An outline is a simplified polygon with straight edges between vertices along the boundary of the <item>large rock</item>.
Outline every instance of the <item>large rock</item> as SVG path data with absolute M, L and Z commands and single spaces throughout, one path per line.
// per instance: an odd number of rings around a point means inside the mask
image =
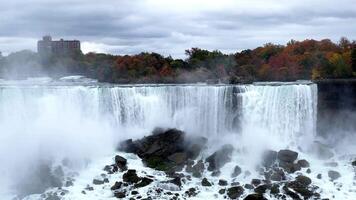
M 356 167 L 356 160 L 351 163 L 352 165 L 352 166 Z
M 217 171 L 229 161 L 230 163 L 233 150 L 234 149 L 232 145 L 227 145 L 229 144 L 222 146 L 222 148 L 215 152 L 207 158 L 206 157 L 206 162 L 209 163 L 208 170 L 211 171 Z
M 122 171 L 128 170 L 127 169 L 127 160 L 121 156 L 117 155 L 116 157 L 115 155 L 115 165 Z
M 239 186 L 236 186 L 232 187 L 227 190 L 227 194 L 230 199 L 237 199 L 242 195 L 244 191 L 243 187 Z
M 243 199 L 245 200 L 268 200 L 261 194 L 250 194 Z
M 297 159 L 298 155 L 298 153 L 290 150 L 280 150 L 278 153 L 278 157 L 279 161 L 290 163 L 292 163 Z
M 194 158 L 198 155 L 205 144 L 206 139 L 202 138 L 189 138 L 189 142 L 185 141 L 185 133 L 179 130 L 175 129 L 170 129 L 166 130 L 160 129 L 155 129 L 152 135 L 148 136 L 136 141 L 128 140 L 121 143 L 119 147 L 119 150 L 131 153 L 134 153 L 138 155 L 148 167 L 154 168 L 158 170 L 167 171 L 179 166 L 183 165 L 188 159 Z
M 136 171 L 136 170 L 129 169 L 126 173 L 123 174 L 123 181 L 131 184 L 136 183 L 138 183 L 141 179 L 141 178 L 137 176 Z

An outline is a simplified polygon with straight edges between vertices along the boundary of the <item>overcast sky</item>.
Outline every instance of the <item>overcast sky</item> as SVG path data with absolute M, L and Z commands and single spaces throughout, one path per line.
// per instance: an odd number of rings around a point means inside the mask
M 36 41 L 46 34 L 50 34 L 55 39 L 78 39 L 82 41 L 82 49 L 85 53 L 91 51 L 118 54 L 132 54 L 144 51 L 153 51 L 175 57 L 184 57 L 184 50 L 193 47 L 205 48 L 210 50 L 218 49 L 224 52 L 234 52 L 244 49 L 257 47 L 269 42 L 284 44 L 291 39 L 303 40 L 309 38 L 318 39 L 329 38 L 337 42 L 342 35 L 352 39 L 356 39 L 356 0 L 10 0 L 0 0 L 0 50 L 5 54 L 23 49 L 30 49 L 36 51 Z

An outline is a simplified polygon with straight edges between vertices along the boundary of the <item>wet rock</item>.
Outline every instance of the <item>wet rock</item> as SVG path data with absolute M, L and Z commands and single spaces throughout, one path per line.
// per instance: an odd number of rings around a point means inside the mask
M 196 145 L 205 145 L 203 141 L 207 141 L 201 138 L 190 138 L 189 143 L 185 142 L 185 133 L 179 130 L 175 129 L 171 129 L 165 130 L 161 129 L 157 129 L 153 131 L 153 135 L 148 136 L 136 141 L 128 140 L 120 144 L 119 150 L 123 151 L 137 154 L 143 161 L 148 167 L 153 168 L 157 170 L 166 171 L 173 169 L 178 166 L 182 165 L 190 159 L 200 153 L 201 147 L 199 151 Z
M 122 171 L 128 170 L 127 169 L 127 160 L 121 156 L 117 155 L 115 157 L 115 163 L 118 168 Z
M 182 184 L 181 177 L 174 177 L 173 179 L 169 181 L 169 182 L 174 184 L 180 187 L 182 186 Z
M 109 174 L 113 173 L 112 170 L 112 166 L 108 165 L 107 165 L 102 169 L 105 171 Z
M 236 177 L 240 175 L 242 171 L 240 167 L 239 166 L 235 166 L 234 170 L 231 176 L 231 177 L 235 178 L 233 177 Z
M 279 164 L 280 167 L 284 169 L 287 173 L 293 173 L 297 171 L 300 171 L 301 169 L 300 165 L 296 163 L 292 163 L 288 162 L 280 161 Z
M 85 189 L 85 190 L 92 191 L 94 190 L 94 188 L 88 185 L 87 185 Z
M 273 194 L 279 194 L 280 193 L 279 186 L 278 184 L 273 184 L 270 190 L 270 193 Z
M 145 187 L 146 186 L 153 182 L 153 180 L 149 178 L 145 177 L 143 178 L 142 178 L 140 182 L 134 185 L 135 188 Z
M 285 175 L 283 171 L 284 170 L 279 169 L 275 169 L 272 173 L 270 177 L 270 180 L 275 181 L 280 181 L 285 180 Z
M 261 180 L 259 179 L 252 179 L 251 184 L 255 186 L 257 186 L 261 184 Z
M 195 188 L 190 188 L 184 193 L 189 197 L 193 197 L 197 195 L 197 192 Z
M 132 195 L 136 195 L 140 193 L 139 192 L 134 190 L 134 191 L 131 192 Z
M 226 180 L 220 179 L 218 183 L 218 185 L 223 186 L 227 186 L 228 184 L 228 182 Z
M 356 160 L 352 162 L 351 165 L 355 167 L 356 167 Z
M 126 197 L 126 196 L 125 192 L 121 192 L 117 191 L 119 192 L 114 192 L 114 196 L 117 198 L 121 198 L 121 199 Z
M 311 169 L 309 168 L 305 171 L 309 174 L 311 173 Z
M 217 171 L 228 162 L 231 161 L 231 157 L 233 150 L 234 149 L 232 145 L 224 145 L 223 147 L 211 155 L 206 159 L 206 162 L 209 163 L 208 170 L 211 171 Z
M 136 183 L 138 183 L 141 179 L 137 176 L 136 171 L 137 170 L 130 169 L 125 173 L 123 175 L 123 181 L 131 184 Z
M 254 189 L 255 192 L 259 194 L 263 194 L 269 189 L 271 189 L 272 185 L 270 184 L 262 184 L 264 185 L 260 185 Z
M 226 190 L 227 189 L 221 189 L 217 192 L 220 192 L 218 193 L 222 195 L 225 194 Z
M 318 179 L 322 179 L 322 175 L 320 174 L 318 174 L 317 177 Z
M 300 183 L 301 185 L 305 186 L 309 186 L 312 182 L 310 178 L 306 176 L 300 175 L 296 177 L 296 181 Z
M 249 189 L 254 189 L 254 186 L 251 184 L 246 184 L 245 183 L 244 188 Z
M 292 163 L 297 159 L 298 155 L 298 153 L 290 150 L 280 150 L 278 153 L 277 158 L 278 156 L 279 161 L 282 161 L 288 163 Z
M 175 153 L 169 156 L 168 159 L 169 160 L 173 162 L 177 165 L 180 165 L 184 163 L 185 162 L 186 162 L 188 155 L 187 157 L 187 153 L 183 152 L 178 152 L 180 153 Z
M 308 161 L 304 159 L 300 160 L 299 159 L 297 163 L 300 167 L 304 168 L 306 168 L 310 167 L 310 165 Z
M 91 182 L 95 185 L 99 185 L 104 184 L 104 180 L 98 179 L 93 179 L 93 182 Z
M 204 186 L 212 186 L 212 184 L 206 179 L 208 178 L 203 178 L 201 183 L 203 187 Z
M 237 199 L 243 194 L 244 190 L 241 186 L 234 186 L 236 187 L 232 187 L 227 190 L 227 194 L 229 198 L 233 199 Z
M 261 194 L 250 194 L 243 199 L 245 200 L 268 200 Z
M 263 153 L 263 163 L 262 163 L 264 167 L 268 168 L 270 167 L 276 162 L 277 158 L 277 153 L 276 151 L 268 150 Z
M 111 190 L 117 190 L 121 188 L 122 186 L 122 182 L 117 182 L 116 180 L 115 184 L 111 187 Z
M 329 170 L 331 171 L 328 171 L 328 176 L 331 180 L 332 181 L 333 181 L 341 177 L 341 174 L 338 172 L 333 170 Z
M 293 198 L 297 198 L 294 196 L 296 195 L 295 192 L 304 197 L 304 199 L 309 199 L 314 196 L 314 192 L 311 190 L 310 190 L 308 186 L 311 182 L 310 178 L 304 179 L 306 177 L 304 177 L 299 180 L 297 179 L 294 181 L 287 183 L 285 187 L 282 188 L 286 191 L 287 191 L 286 193 Z M 290 191 L 291 188 L 294 192 Z M 300 199 L 299 196 L 298 199 Z

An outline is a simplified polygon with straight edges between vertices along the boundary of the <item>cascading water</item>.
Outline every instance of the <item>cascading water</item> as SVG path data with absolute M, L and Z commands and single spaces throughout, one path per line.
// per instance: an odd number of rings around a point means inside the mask
M 10 187 L 19 179 L 24 178 L 38 163 L 44 160 L 58 160 L 66 158 L 83 164 L 88 159 L 92 160 L 103 155 L 112 153 L 118 140 L 139 137 L 150 132 L 154 127 L 176 127 L 189 133 L 217 139 L 232 136 L 242 136 L 244 145 L 248 146 L 251 138 L 261 135 L 276 139 L 279 146 L 297 146 L 307 138 L 314 137 L 315 133 L 317 90 L 316 85 L 309 84 L 272 85 L 243 85 L 239 86 L 221 85 L 149 85 L 127 86 L 91 84 L 87 85 L 58 85 L 54 84 L 26 85 L 4 85 L 0 87 L 0 139 L 1 143 L 0 150 L 0 171 L 3 178 L 0 183 Z M 24 167 L 29 170 L 18 171 L 19 166 Z M 229 141 L 236 144 L 241 141 Z

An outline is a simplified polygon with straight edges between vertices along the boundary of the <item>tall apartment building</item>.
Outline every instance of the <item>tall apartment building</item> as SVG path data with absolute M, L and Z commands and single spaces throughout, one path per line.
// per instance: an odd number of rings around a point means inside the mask
M 39 54 L 43 56 L 50 55 L 66 55 L 71 54 L 75 52 L 81 51 L 80 46 L 80 41 L 76 40 L 65 40 L 61 39 L 57 41 L 52 40 L 51 36 L 44 36 L 42 40 L 38 41 L 37 48 Z

